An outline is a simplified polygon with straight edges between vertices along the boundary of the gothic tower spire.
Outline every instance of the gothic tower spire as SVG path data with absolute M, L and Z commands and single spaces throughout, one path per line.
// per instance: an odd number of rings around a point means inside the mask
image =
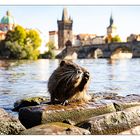
M 113 37 L 115 36 L 117 32 L 117 28 L 114 24 L 114 20 L 112 15 L 112 11 L 111 13 L 110 18 L 110 23 L 108 27 L 107 28 L 107 36 L 110 37 L 110 36 Z
M 68 19 L 68 17 L 67 8 L 64 8 L 63 10 L 62 17 L 62 21 L 67 21 Z
M 73 36 L 72 33 L 73 19 L 72 21 L 71 17 L 68 17 L 67 8 L 64 8 L 62 14 L 62 18 L 61 20 L 57 20 L 58 28 L 58 43 L 59 49 L 61 49 L 65 47 L 67 43 L 67 42 L 71 42 L 72 43 Z
M 114 25 L 113 24 L 113 18 L 112 13 L 111 11 L 110 22 L 110 26 Z

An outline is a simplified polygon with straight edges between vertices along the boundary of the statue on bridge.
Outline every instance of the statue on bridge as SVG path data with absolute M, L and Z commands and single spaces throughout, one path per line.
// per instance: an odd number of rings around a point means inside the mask
M 67 47 L 71 46 L 72 48 L 72 43 L 69 39 L 65 44 L 66 48 Z

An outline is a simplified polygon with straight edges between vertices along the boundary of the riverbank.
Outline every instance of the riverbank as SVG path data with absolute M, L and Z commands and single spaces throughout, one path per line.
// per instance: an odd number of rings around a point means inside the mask
M 57 105 L 51 105 L 48 100 L 43 97 L 36 97 L 28 99 L 28 98 L 18 101 L 18 105 L 20 105 L 19 110 L 19 119 L 21 124 L 27 129 L 23 129 L 16 134 L 23 135 L 116 135 L 131 134 L 135 135 L 140 133 L 138 129 L 140 126 L 140 95 L 132 94 L 134 95 L 121 96 L 117 94 L 111 93 L 99 93 L 92 95 L 92 99 L 87 103 L 75 102 L 77 103 L 71 103 L 65 106 L 59 104 Z M 3 119 L 6 123 L 3 122 L 3 126 L 7 124 L 6 120 L 4 115 Z M 4 128 L 6 133 L 4 134 L 12 134 L 7 132 L 7 128 Z M 1 119 L 0 117 L 0 122 L 2 122 Z M 25 106 L 25 102 L 27 103 Z M 24 106 L 21 105 L 24 104 Z M 19 123 L 16 124 L 19 125 Z M 3 134 L 5 133 L 0 133 Z

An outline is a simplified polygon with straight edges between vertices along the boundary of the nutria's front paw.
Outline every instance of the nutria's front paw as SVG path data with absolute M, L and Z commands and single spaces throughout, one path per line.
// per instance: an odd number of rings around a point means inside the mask
M 64 105 L 62 106 L 65 106 L 69 104 L 69 102 L 70 101 L 66 100 L 60 104 Z
M 84 72 L 84 79 L 88 81 L 90 76 L 89 72 Z

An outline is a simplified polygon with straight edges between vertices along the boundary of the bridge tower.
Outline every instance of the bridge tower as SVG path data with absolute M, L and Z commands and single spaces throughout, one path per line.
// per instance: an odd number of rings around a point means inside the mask
M 114 22 L 113 17 L 111 12 L 110 20 L 110 24 L 107 28 L 107 36 L 109 36 L 113 37 L 117 34 L 116 30 L 117 32 L 117 28 L 114 24 Z
M 58 45 L 59 49 L 60 49 L 64 48 L 67 42 L 71 42 L 72 43 L 73 36 L 72 33 L 72 29 L 73 21 L 70 16 L 68 17 L 67 9 L 65 8 L 64 7 L 62 14 L 62 18 L 61 20 L 57 20 L 58 28 Z

